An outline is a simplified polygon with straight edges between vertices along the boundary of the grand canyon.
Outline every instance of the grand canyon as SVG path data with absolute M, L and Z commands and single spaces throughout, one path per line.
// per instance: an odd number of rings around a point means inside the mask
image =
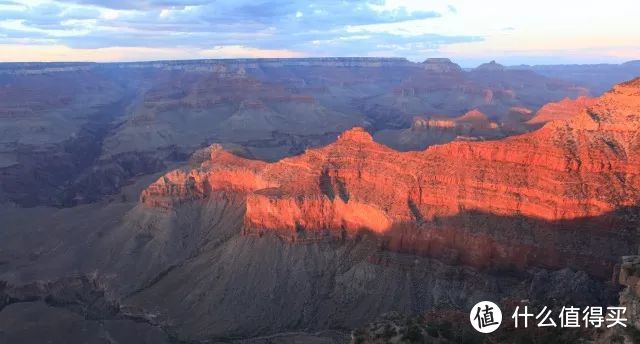
M 493 61 L 474 68 L 463 68 L 445 58 L 430 58 L 418 64 L 401 58 L 303 58 L 170 61 L 118 63 L 0 63 L 0 342 L 40 343 L 43 337 L 62 343 L 177 343 L 222 342 L 264 343 L 425 342 L 527 342 L 550 334 L 502 329 L 486 338 L 467 330 L 456 320 L 480 300 L 492 300 L 503 305 L 626 305 L 629 328 L 603 331 L 562 332 L 564 343 L 580 339 L 600 343 L 638 339 L 640 304 L 640 235 L 640 62 L 634 61 L 616 65 L 503 66 Z

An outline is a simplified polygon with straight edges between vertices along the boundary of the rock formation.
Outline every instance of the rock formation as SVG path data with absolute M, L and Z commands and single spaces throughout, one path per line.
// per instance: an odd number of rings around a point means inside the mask
M 584 86 L 592 96 L 598 95 L 606 91 L 621 80 L 628 80 L 640 75 L 640 60 L 626 62 L 621 64 L 582 64 L 546 65 L 529 65 L 511 66 L 507 68 L 511 69 L 530 70 L 545 76 L 550 77 L 573 81 Z
M 258 119 L 303 122 L 306 114 L 321 121 L 323 112 L 336 118 L 355 102 L 393 88 L 407 76 L 372 67 L 330 68 L 315 60 L 310 71 L 301 60 L 293 69 L 281 68 L 276 60 L 261 65 L 246 61 L 221 67 L 211 63 L 159 63 L 159 67 L 92 66 L 93 70 L 104 68 L 144 74 L 130 100 L 71 98 L 78 107 L 69 107 L 65 94 L 49 93 L 31 108 L 55 130 L 60 115 L 93 103 L 97 111 L 70 141 L 38 151 L 36 141 L 18 146 L 21 158 L 2 172 L 2 188 L 13 201 L 17 193 L 39 205 L 36 190 L 60 192 L 92 203 L 62 209 L 1 207 L 0 258 L 0 292 L 0 342 L 21 342 L 37 331 L 51 337 L 69 331 L 68 342 L 89 342 L 87 333 L 101 332 L 106 341 L 137 341 L 136 333 L 154 343 L 170 338 L 174 341 L 279 341 L 278 333 L 313 340 L 302 333 L 360 327 L 391 310 L 413 316 L 440 309 L 467 310 L 480 300 L 545 302 L 549 300 L 576 305 L 614 305 L 617 298 L 610 276 L 620 257 L 638 251 L 638 80 L 618 86 L 567 121 L 551 121 L 535 132 L 494 141 L 458 141 L 415 152 L 399 152 L 373 141 L 369 132 L 381 129 L 375 125 L 344 131 L 337 141 L 322 148 L 322 138 L 334 139 L 323 124 L 313 136 L 267 131 L 263 140 L 246 131 L 246 141 L 220 140 L 220 145 L 205 146 L 221 137 L 208 137 L 210 130 L 223 132 L 226 124 Z M 408 104 L 403 114 L 426 113 L 408 109 L 428 105 L 454 117 L 466 112 L 474 102 L 498 104 L 524 122 L 532 117 L 537 99 L 563 99 L 567 94 L 548 78 L 539 77 L 531 84 L 532 72 L 505 71 L 496 74 L 463 72 L 464 82 L 436 91 L 452 73 L 435 73 L 413 66 L 414 85 L 434 79 L 423 96 L 399 96 L 396 105 Z M 503 129 L 505 120 L 482 108 L 456 119 L 416 120 L 416 131 L 428 126 L 444 131 L 470 123 L 472 128 L 495 122 Z M 148 173 L 162 168 L 161 147 L 176 142 L 175 155 L 196 151 L 188 165 L 160 177 Z M 271 145 L 285 146 L 290 157 L 276 162 L 252 160 Z M 24 141 L 24 127 L 12 125 L 18 117 L 7 116 L 3 130 Z M 99 285 L 63 279 L 73 272 L 99 277 Z M 128 183 L 118 195 L 95 201 L 86 195 L 101 194 Z M 547 85 L 553 92 L 534 93 L 532 85 Z M 49 158 L 32 169 L 25 163 L 43 156 Z M 316 104 L 335 105 L 334 113 L 320 111 Z M 42 80 L 70 72 L 47 70 Z M 29 97 L 8 104 L 18 111 Z M 455 100 L 467 94 L 473 100 L 462 104 Z M 336 101 L 337 90 L 353 92 Z M 130 150 L 151 153 L 148 161 Z M 9 86 L 4 94 L 21 94 Z M 4 80 L 17 80 L 23 76 L 9 75 Z M 46 112 L 49 99 L 56 111 Z M 246 97 L 237 97 L 246 88 Z
M 620 305 L 627 308 L 626 316 L 631 320 L 630 326 L 640 331 L 640 256 L 624 256 L 620 271 L 619 282 L 621 285 L 625 286 L 625 290 L 621 293 L 620 300 Z
M 379 144 L 363 128 L 354 128 L 342 134 L 335 143 L 272 163 L 244 159 L 219 149 L 211 150 L 210 159 L 193 171 L 177 170 L 162 177 L 142 193 L 141 200 L 146 206 L 168 208 L 189 200 L 207 198 L 212 192 L 221 190 L 243 194 L 246 199 L 245 225 L 248 232 L 275 231 L 287 238 L 303 232 L 306 236 L 320 234 L 349 235 L 365 228 L 388 238 L 388 249 L 432 255 L 480 267 L 574 266 L 600 276 L 609 275 L 617 255 L 636 240 L 629 229 L 630 218 L 620 211 L 640 203 L 640 116 L 640 78 L 615 87 L 569 121 L 549 123 L 535 132 L 491 142 L 458 142 L 432 147 L 420 152 L 398 152 Z M 598 241 L 602 236 L 610 238 L 609 247 L 603 249 Z M 571 238 L 579 232 L 581 238 Z
M 448 58 L 428 58 L 422 63 L 425 70 L 432 71 L 437 73 L 448 72 L 462 72 L 462 68 L 458 65 L 454 63 Z
M 519 106 L 536 109 L 546 103 L 568 97 L 575 98 L 584 92 L 573 83 L 542 76 L 530 71 L 477 72 L 464 70 L 447 59 L 438 58 L 416 63 L 400 58 L 351 58 L 238 59 L 110 63 L 0 63 L 0 202 L 12 202 L 22 206 L 50 205 L 64 207 L 93 202 L 112 195 L 138 175 L 153 173 L 192 154 L 196 150 L 215 142 L 240 144 L 257 158 L 272 161 L 303 152 L 305 148 L 326 145 L 341 132 L 355 126 L 365 127 L 373 131 L 408 129 L 415 114 L 438 114 L 453 117 L 477 107 L 494 121 L 502 121 L 512 107 Z M 87 188 L 92 183 L 101 186 Z
M 490 62 L 479 65 L 475 70 L 478 71 L 492 72 L 499 71 L 504 71 L 506 67 L 498 63 L 494 60 L 490 61 Z
M 596 102 L 596 99 L 584 96 L 580 96 L 574 100 L 566 98 L 558 102 L 550 103 L 545 105 L 538 110 L 534 117 L 527 121 L 526 123 L 536 125 L 543 124 L 550 121 L 557 120 L 568 120 Z
M 506 136 L 503 132 L 501 125 L 489 119 L 485 114 L 478 110 L 474 109 L 458 117 L 436 116 L 415 116 L 412 123 L 411 127 L 407 129 L 393 129 L 377 131 L 374 135 L 375 141 L 382 143 L 394 149 L 403 151 L 412 150 L 422 150 L 432 145 L 447 143 L 456 140 L 483 140 L 500 138 Z

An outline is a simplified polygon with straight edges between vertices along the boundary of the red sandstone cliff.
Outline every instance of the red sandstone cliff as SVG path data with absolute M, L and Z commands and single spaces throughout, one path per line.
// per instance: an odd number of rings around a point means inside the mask
M 543 124 L 555 120 L 567 120 L 580 113 L 585 109 L 595 103 L 598 99 L 582 96 L 574 100 L 567 98 L 557 102 L 547 104 L 540 108 L 534 117 L 527 122 L 529 124 Z
M 335 143 L 272 163 L 243 159 L 219 149 L 211 149 L 210 158 L 196 170 L 169 172 L 143 192 L 141 199 L 146 206 L 168 207 L 186 200 L 204 198 L 214 190 L 232 190 L 246 195 L 246 227 L 262 230 L 352 232 L 363 228 L 391 236 L 388 245 L 396 249 L 428 254 L 448 255 L 453 248 L 455 260 L 480 265 L 490 265 L 496 262 L 523 267 L 535 262 L 547 266 L 561 266 L 569 261 L 582 265 L 595 263 L 604 253 L 591 252 L 588 246 L 584 252 L 571 248 L 564 251 L 558 247 L 569 243 L 558 244 L 548 237 L 556 235 L 547 225 L 534 224 L 534 242 L 524 243 L 522 238 L 503 240 L 501 235 L 490 234 L 492 223 L 451 223 L 444 232 L 406 230 L 471 212 L 479 212 L 503 217 L 528 218 L 547 223 L 603 216 L 615 210 L 640 204 L 640 78 L 615 87 L 568 121 L 550 123 L 532 133 L 489 142 L 456 142 L 432 147 L 420 152 L 398 152 L 375 142 L 364 129 L 356 128 L 343 133 Z M 610 265 L 591 267 L 594 272 L 605 273 Z M 592 226 L 592 220 L 583 233 L 601 230 Z M 511 224 L 504 231 L 518 232 L 517 226 Z

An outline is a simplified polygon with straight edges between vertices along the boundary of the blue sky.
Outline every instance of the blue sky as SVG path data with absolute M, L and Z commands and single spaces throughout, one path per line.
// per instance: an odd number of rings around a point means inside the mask
M 311 1 L 253 0 L 144 0 L 140 1 L 64 0 L 0 0 L 0 61 L 121 61 L 171 59 L 253 57 L 359 56 L 392 56 L 421 61 L 428 57 L 449 57 L 464 66 L 472 66 L 493 59 L 506 64 L 530 64 L 620 62 L 640 58 L 640 0 L 583 1 L 565 0 L 512 1 L 434 0 Z

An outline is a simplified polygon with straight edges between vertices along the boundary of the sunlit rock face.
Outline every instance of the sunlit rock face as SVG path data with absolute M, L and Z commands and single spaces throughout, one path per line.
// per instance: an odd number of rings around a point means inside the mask
M 218 149 L 211 150 L 210 159 L 194 170 L 170 172 L 143 192 L 141 199 L 146 206 L 169 208 L 184 201 L 205 198 L 214 190 L 239 192 L 246 197 L 245 225 L 248 232 L 262 231 L 349 234 L 365 228 L 387 237 L 388 249 L 445 257 L 453 261 L 484 267 L 497 266 L 523 268 L 532 265 L 556 267 L 577 265 L 587 271 L 602 275 L 609 274 L 617 253 L 633 243 L 627 229 L 634 220 L 620 210 L 640 203 L 640 82 L 636 80 L 615 87 L 566 121 L 555 121 L 534 132 L 497 141 L 477 142 L 460 141 L 434 146 L 420 152 L 399 152 L 374 142 L 370 134 L 360 127 L 344 132 L 333 144 L 273 163 L 244 159 Z M 609 240 L 608 247 L 601 248 L 603 236 Z
M 588 107 L 596 103 L 598 99 L 584 96 L 582 96 L 575 99 L 566 98 L 561 101 L 547 104 L 540 108 L 533 118 L 526 122 L 529 124 L 540 125 L 555 120 L 570 120 L 574 115 L 578 114 Z

